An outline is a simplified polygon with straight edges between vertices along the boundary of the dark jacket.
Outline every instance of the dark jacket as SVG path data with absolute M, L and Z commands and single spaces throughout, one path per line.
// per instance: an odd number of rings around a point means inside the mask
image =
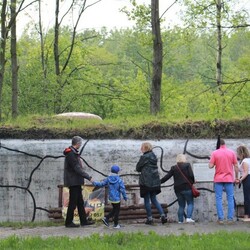
M 161 183 L 163 183 L 170 179 L 172 176 L 174 179 L 174 186 L 175 192 L 179 192 L 185 190 L 191 189 L 190 183 L 189 185 L 186 179 L 185 179 L 178 169 L 176 165 L 175 165 L 171 167 L 171 168 L 167 175 L 166 175 L 161 179 Z M 185 175 L 192 185 L 195 182 L 194 177 L 194 176 L 190 163 L 178 163 L 178 165 L 183 174 Z
M 70 146 L 71 147 L 66 148 L 63 153 L 65 155 L 64 170 L 64 185 L 68 187 L 72 186 L 83 185 L 84 185 L 84 178 L 88 179 L 89 181 L 91 178 L 91 176 L 90 176 L 84 171 L 80 160 L 80 156 L 78 150 L 77 151 L 74 147 Z
M 118 174 L 112 173 L 108 176 L 108 177 L 101 182 L 93 182 L 93 185 L 99 187 L 109 186 L 108 187 L 109 197 L 109 201 L 113 203 L 119 203 L 121 199 L 121 193 L 123 197 L 126 202 L 127 198 L 125 190 L 125 186 L 123 181 Z
M 141 173 L 139 178 L 139 182 L 141 194 L 142 198 L 146 192 L 154 192 L 157 194 L 161 192 L 160 185 L 161 185 L 160 180 L 157 163 L 157 158 L 155 154 L 151 151 L 148 151 L 143 154 L 140 158 L 136 166 L 136 171 Z

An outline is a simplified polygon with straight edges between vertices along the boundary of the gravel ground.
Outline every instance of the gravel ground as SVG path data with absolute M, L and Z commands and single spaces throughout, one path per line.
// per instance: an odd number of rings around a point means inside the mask
M 239 231 L 250 232 L 250 222 L 237 221 L 233 225 L 229 224 L 219 225 L 215 222 L 200 223 L 188 224 L 168 223 L 163 225 L 159 224 L 154 224 L 153 226 L 141 224 L 122 224 L 122 227 L 119 229 L 114 229 L 110 226 L 109 228 L 105 227 L 104 225 L 99 223 L 94 225 L 77 228 L 65 228 L 64 226 L 50 227 L 25 228 L 19 229 L 0 227 L 0 239 L 15 235 L 19 237 L 40 237 L 45 238 L 53 236 L 56 237 L 67 236 L 72 238 L 81 237 L 86 237 L 90 236 L 95 233 L 102 235 L 109 234 L 114 234 L 118 232 L 124 232 L 128 233 L 141 232 L 147 234 L 151 231 L 153 231 L 160 235 L 179 235 L 184 234 L 191 235 L 196 233 L 203 234 L 211 233 L 215 233 L 219 231 Z

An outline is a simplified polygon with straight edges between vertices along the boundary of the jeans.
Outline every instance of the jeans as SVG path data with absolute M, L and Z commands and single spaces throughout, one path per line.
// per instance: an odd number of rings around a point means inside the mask
M 187 218 L 192 218 L 192 215 L 194 207 L 194 202 L 192 193 L 191 189 L 187 190 L 184 190 L 180 192 L 176 192 L 176 194 L 178 201 L 179 208 L 178 211 L 178 218 L 179 222 L 183 222 L 184 215 L 186 203 L 187 203 Z
M 234 190 L 233 183 L 230 183 L 223 182 L 219 183 L 215 183 L 214 185 L 216 201 L 216 205 L 218 220 L 224 220 L 223 206 L 222 201 L 223 190 L 225 190 L 227 197 L 228 208 L 227 219 L 229 220 L 233 220 L 234 212 Z
M 160 215 L 161 216 L 165 216 L 165 215 L 160 203 L 157 201 L 156 194 L 152 192 L 147 192 L 144 197 L 144 203 L 147 215 L 147 218 L 151 220 L 152 218 L 151 204 L 150 201 L 150 199 L 153 205 L 154 203 L 154 205 L 158 211 Z
M 249 216 L 250 218 L 250 175 L 249 175 L 243 180 L 242 185 L 243 183 L 243 187 L 244 203 L 244 209 L 245 213 L 244 214 Z

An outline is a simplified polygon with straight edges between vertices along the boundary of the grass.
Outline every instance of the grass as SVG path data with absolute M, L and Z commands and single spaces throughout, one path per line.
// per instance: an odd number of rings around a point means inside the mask
M 126 129 L 131 128 L 140 127 L 146 124 L 152 124 L 156 123 L 161 124 L 170 124 L 177 123 L 182 124 L 186 122 L 192 122 L 205 121 L 213 123 L 213 120 L 206 118 L 197 119 L 193 118 L 192 120 L 188 119 L 171 119 L 171 121 L 164 116 L 161 115 L 155 116 L 148 115 L 132 117 L 122 117 L 115 119 L 107 119 L 103 120 L 91 119 L 65 118 L 60 118 L 52 116 L 46 115 L 30 115 L 26 116 L 20 116 L 15 119 L 11 119 L 0 122 L 0 127 L 25 129 L 34 128 L 43 129 L 41 128 L 56 129 L 63 129 L 67 130 L 70 129 L 85 128 L 89 128 L 97 126 L 104 126 L 116 128 L 122 128 Z M 235 119 L 231 118 L 231 120 L 240 120 L 236 118 Z
M 169 119 L 161 115 L 155 116 L 148 115 L 133 117 L 121 117 L 118 119 L 107 119 L 103 120 L 89 119 L 65 118 L 57 118 L 53 116 L 47 116 L 31 115 L 29 116 L 20 116 L 16 119 L 7 120 L 0 123 L 1 132 L 2 138 L 30 139 L 45 138 L 44 137 L 53 139 L 58 138 L 69 138 L 76 134 L 80 135 L 84 138 L 92 139 L 93 138 L 103 139 L 124 138 L 142 139 L 169 138 L 216 138 L 218 134 L 219 134 L 227 138 L 249 138 L 249 118 L 223 120 L 195 119 L 185 119 L 181 120 L 176 118 L 170 121 Z
M 43 250 L 50 249 L 57 250 L 67 249 L 82 250 L 86 249 L 90 250 L 94 249 L 103 250 L 149 250 L 165 249 L 170 250 L 187 250 L 192 249 L 199 250 L 203 250 L 207 249 L 212 250 L 227 250 L 234 249 L 245 250 L 249 249 L 250 233 L 244 232 L 219 232 L 215 234 L 195 234 L 190 236 L 184 234 L 180 236 L 176 236 L 172 235 L 164 236 L 157 235 L 154 231 L 146 235 L 143 233 L 125 233 L 119 232 L 112 235 L 106 235 L 102 236 L 95 234 L 89 237 L 83 238 L 56 237 L 52 237 L 45 239 L 38 237 L 33 237 L 21 238 L 16 236 L 12 236 L 5 239 L 0 240 L 0 250 L 28 250 L 39 249 Z
M 60 226 L 64 225 L 64 222 L 56 222 L 56 223 L 53 221 L 43 221 L 41 222 L 0 222 L 0 227 L 10 227 L 14 229 L 28 228 L 43 227 Z

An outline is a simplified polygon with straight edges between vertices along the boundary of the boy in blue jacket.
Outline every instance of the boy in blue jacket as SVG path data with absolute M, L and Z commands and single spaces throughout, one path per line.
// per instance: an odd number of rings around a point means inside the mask
M 96 182 L 95 180 L 92 184 L 95 186 L 100 187 L 108 186 L 108 190 L 109 194 L 108 196 L 109 200 L 111 203 L 113 208 L 110 212 L 106 217 L 102 218 L 103 223 L 108 227 L 109 227 L 109 219 L 113 217 L 114 219 L 114 224 L 113 228 L 118 229 L 121 227 L 118 223 L 120 210 L 121 194 L 126 202 L 127 199 L 124 182 L 123 181 L 118 174 L 120 170 L 119 166 L 115 165 L 111 167 L 111 172 L 109 176 L 101 182 Z

